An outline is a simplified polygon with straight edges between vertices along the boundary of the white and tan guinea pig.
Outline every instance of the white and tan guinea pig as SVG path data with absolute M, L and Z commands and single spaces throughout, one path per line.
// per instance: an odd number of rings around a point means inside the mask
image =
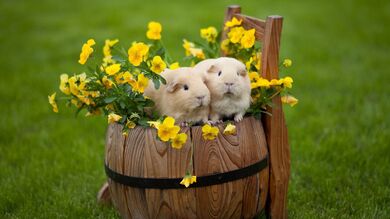
M 173 117 L 178 123 L 193 122 L 208 122 L 210 97 L 210 93 L 204 81 L 204 76 L 193 73 L 192 68 L 185 68 L 183 67 L 173 70 L 166 69 L 161 75 L 166 80 L 166 84 L 161 84 L 160 88 L 156 90 L 153 83 L 149 83 L 148 87 L 145 90 L 144 95 L 152 99 L 155 103 L 155 108 L 160 115 L 165 115 Z
M 201 62 L 194 66 L 194 71 L 206 75 L 206 84 L 209 89 L 211 97 L 210 110 L 210 117 L 211 121 L 216 122 L 220 120 L 224 117 L 230 117 L 234 116 L 234 121 L 241 121 L 250 105 L 251 93 L 250 80 L 244 64 L 234 58 L 224 57 L 214 59 L 208 59 Z

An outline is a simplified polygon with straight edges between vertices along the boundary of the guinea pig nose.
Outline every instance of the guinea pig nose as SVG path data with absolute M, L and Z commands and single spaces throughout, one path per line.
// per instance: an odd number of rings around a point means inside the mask
M 230 86 L 231 86 L 235 83 L 225 83 L 225 85 Z
M 197 96 L 197 99 L 201 100 L 205 98 L 205 96 Z

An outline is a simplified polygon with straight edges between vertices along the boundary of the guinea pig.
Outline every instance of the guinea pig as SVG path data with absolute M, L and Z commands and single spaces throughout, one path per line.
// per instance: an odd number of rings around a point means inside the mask
M 204 76 L 193 73 L 192 68 L 183 67 L 173 70 L 167 69 L 160 75 L 166 80 L 166 84 L 161 84 L 160 88 L 156 90 L 153 83 L 149 83 L 148 87 L 145 90 L 144 95 L 152 99 L 155 103 L 155 108 L 160 115 L 165 115 L 173 117 L 178 123 L 201 122 L 208 122 L 210 97 L 210 93 L 205 83 Z
M 210 109 L 210 118 L 212 122 L 218 122 L 224 117 L 234 117 L 235 122 L 241 121 L 250 105 L 251 97 L 251 93 L 250 80 L 244 64 L 234 58 L 224 57 L 214 59 L 208 59 L 200 62 L 193 67 L 195 72 L 197 72 L 206 76 L 206 84 L 209 89 L 211 98 Z

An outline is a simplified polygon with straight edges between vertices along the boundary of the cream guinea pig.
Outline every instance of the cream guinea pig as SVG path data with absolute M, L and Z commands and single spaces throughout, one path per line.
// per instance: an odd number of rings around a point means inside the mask
M 206 84 L 209 89 L 211 98 L 210 109 L 210 120 L 216 123 L 224 117 L 229 117 L 234 116 L 234 121 L 241 121 L 250 105 L 251 95 L 250 79 L 247 73 L 245 65 L 236 59 L 227 57 L 223 57 L 215 59 L 208 59 L 200 62 L 194 66 L 194 72 L 200 72 L 206 76 Z
M 144 95 L 152 99 L 155 103 L 155 108 L 160 115 L 165 115 L 173 117 L 178 123 L 195 122 L 208 122 L 210 97 L 210 93 L 204 82 L 204 76 L 193 73 L 192 68 L 183 67 L 174 70 L 166 69 L 160 75 L 166 80 L 166 84 L 161 84 L 160 88 L 156 90 L 153 83 L 149 83 L 148 87 L 145 90 Z

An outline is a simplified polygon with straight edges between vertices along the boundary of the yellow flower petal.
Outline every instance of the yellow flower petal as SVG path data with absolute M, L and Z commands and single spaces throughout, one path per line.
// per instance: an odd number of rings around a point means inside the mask
M 284 67 L 288 67 L 292 66 L 292 60 L 290 59 L 284 59 L 283 64 Z
M 219 129 L 217 127 L 213 127 L 208 124 L 207 124 L 202 127 L 202 135 L 205 140 L 214 140 L 217 136 L 219 132 Z
M 228 124 L 225 129 L 224 128 L 223 134 L 228 135 L 232 135 L 236 134 L 236 126 L 231 124 L 232 123 L 228 123 Z
M 196 176 L 188 175 L 186 175 L 182 180 L 180 183 L 182 185 L 183 185 L 187 188 L 188 188 L 190 184 L 196 183 Z
M 176 135 L 176 137 L 170 140 L 172 141 L 171 146 L 176 149 L 181 149 L 184 144 L 186 143 L 187 139 L 187 134 L 183 133 L 179 133 L 181 134 Z
M 160 56 L 154 56 L 152 61 L 152 65 L 150 69 L 155 73 L 159 74 L 160 73 L 165 70 L 166 66 L 165 62 L 164 62 Z
M 130 63 L 135 66 L 139 66 L 146 58 L 149 50 L 149 46 L 141 42 L 139 43 L 135 43 L 129 48 L 128 53 L 128 58 Z
M 176 69 L 180 67 L 179 62 L 175 62 L 173 63 L 168 67 L 171 69 L 172 70 Z
M 53 112 L 58 113 L 58 107 L 55 99 L 56 95 L 56 92 L 52 93 L 54 94 L 48 96 L 48 100 L 50 105 L 52 106 Z
M 108 121 L 109 125 L 111 123 L 113 123 L 118 121 L 123 117 L 114 113 L 110 113 L 108 116 Z
M 151 22 L 148 23 L 148 30 L 146 34 L 147 38 L 153 40 L 159 40 L 161 39 L 161 35 L 162 27 L 160 23 L 151 21 L 153 22 Z
M 213 42 L 215 42 L 218 35 L 218 31 L 217 30 L 215 27 L 209 26 L 211 27 L 201 29 L 200 32 L 201 37 L 205 39 L 209 42 L 215 43 Z
M 226 30 L 227 28 L 236 26 L 241 25 L 242 21 L 243 20 L 239 20 L 235 17 L 233 17 L 232 20 L 226 22 L 225 25 L 224 29 Z
M 180 130 L 180 127 L 174 125 L 175 121 L 175 119 L 171 117 L 166 117 L 162 123 L 162 124 L 159 125 L 158 130 L 158 136 L 161 140 L 165 142 L 175 138 Z
M 252 30 L 245 31 L 241 39 L 241 43 L 242 47 L 247 49 L 253 47 L 255 42 L 255 29 L 250 29 Z
M 282 96 L 281 99 L 282 103 L 288 104 L 292 107 L 298 103 L 298 99 L 297 99 L 291 95 L 284 95 L 286 96 Z
M 121 65 L 119 64 L 113 64 L 105 68 L 105 72 L 109 75 L 113 75 L 119 72 L 121 68 Z

